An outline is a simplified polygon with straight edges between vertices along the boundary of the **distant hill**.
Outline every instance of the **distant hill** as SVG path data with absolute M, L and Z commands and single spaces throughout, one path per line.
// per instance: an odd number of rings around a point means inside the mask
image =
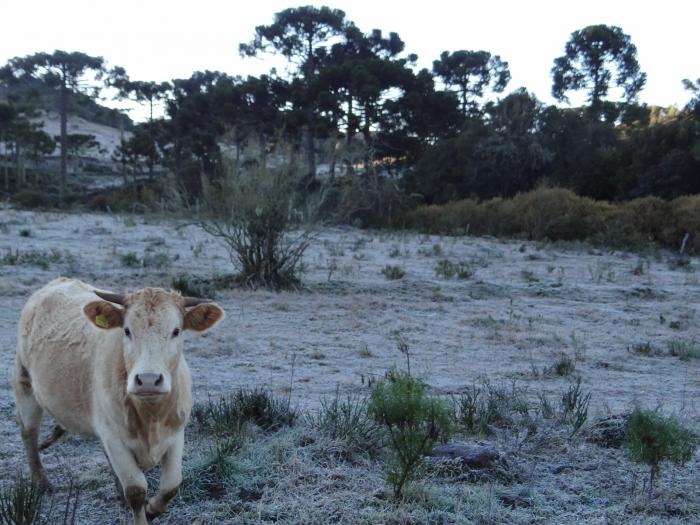
M 87 121 L 119 129 L 122 125 L 125 130 L 133 130 L 134 122 L 127 116 L 114 109 L 103 106 L 99 104 L 86 95 L 70 93 L 69 106 L 71 115 L 78 117 Z M 58 91 L 37 79 L 26 79 L 8 86 L 0 86 L 0 100 L 5 100 L 9 97 L 16 97 L 31 100 L 34 105 L 45 112 L 59 112 Z

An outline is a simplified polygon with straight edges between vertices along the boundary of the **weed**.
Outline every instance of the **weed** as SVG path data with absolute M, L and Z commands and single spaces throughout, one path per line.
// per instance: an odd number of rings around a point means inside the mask
M 405 275 L 405 271 L 401 267 L 394 265 L 386 265 L 380 272 L 389 280 L 397 280 L 403 278 Z
M 527 270 L 522 270 L 521 273 L 522 278 L 528 283 L 534 283 L 539 282 L 539 278 L 537 277 L 533 271 Z
M 145 254 L 142 262 L 144 267 L 153 268 L 168 268 L 171 264 L 171 259 L 167 253 L 160 252 L 153 254 Z
M 173 289 L 178 291 L 184 296 L 205 298 L 214 298 L 215 294 L 214 286 L 200 278 L 189 274 L 182 274 L 173 278 L 171 285 Z
M 138 256 L 133 252 L 129 252 L 120 255 L 120 261 L 123 267 L 132 268 L 140 267 L 142 263 Z
M 19 230 L 19 236 L 22 237 L 31 237 L 31 230 L 27 228 L 23 228 Z
M 652 346 L 650 342 L 646 342 L 642 343 L 638 343 L 634 344 L 628 348 L 629 352 L 648 357 L 651 356 L 659 355 L 660 353 L 656 348 Z
M 335 395 L 332 399 L 325 398 L 321 399 L 320 408 L 317 413 L 307 416 L 307 423 L 318 432 L 334 440 L 344 442 L 346 454 L 365 453 L 373 455 L 381 448 L 382 440 L 382 435 L 377 424 L 368 417 L 368 401 L 366 397 L 349 394 L 342 398 L 337 389 Z
M 575 331 L 572 331 L 570 335 L 571 344 L 574 352 L 574 356 L 575 360 L 580 361 L 584 361 L 586 356 L 586 351 L 587 349 L 584 341 L 576 335 Z
M 37 250 L 31 250 L 23 251 L 17 250 L 13 251 L 9 249 L 6 252 L 0 259 L 0 265 L 9 265 L 13 266 L 20 265 L 25 265 L 36 266 L 47 271 L 51 263 L 60 263 L 63 257 L 60 251 L 54 248 L 50 252 Z
M 551 367 L 547 371 L 551 374 L 559 376 L 568 376 L 574 373 L 575 369 L 575 362 L 567 354 L 561 353 L 559 357 Z
M 591 397 L 591 393 L 583 394 L 580 387 L 581 381 L 579 377 L 577 382 L 569 387 L 569 389 L 562 395 L 561 402 L 561 415 L 562 421 L 571 425 L 572 429 L 571 436 L 575 435 L 585 423 L 588 417 L 588 409 Z
M 689 341 L 679 340 L 670 340 L 667 344 L 669 354 L 678 358 L 683 361 L 689 361 L 692 359 L 700 359 L 700 345 L 694 341 Z
M 239 390 L 233 393 L 215 400 L 210 397 L 205 403 L 196 403 L 192 410 L 193 418 L 201 429 L 210 431 L 217 435 L 224 436 L 231 435 L 239 432 L 244 423 L 251 422 L 266 430 L 273 431 L 285 426 L 293 425 L 297 417 L 296 412 L 290 408 L 288 403 L 273 396 L 269 391 L 259 389 Z
M 437 262 L 435 269 L 436 276 L 446 279 L 451 279 L 455 276 L 460 279 L 468 279 L 472 277 L 474 273 L 471 265 L 467 262 L 454 263 L 448 259 L 442 259 Z
M 493 428 L 516 428 L 524 425 L 533 433 L 536 425 L 530 414 L 530 408 L 524 392 L 513 384 L 509 387 L 494 386 L 487 382 L 481 384 L 470 387 L 455 400 L 455 416 L 457 421 L 466 432 L 472 434 L 490 434 Z

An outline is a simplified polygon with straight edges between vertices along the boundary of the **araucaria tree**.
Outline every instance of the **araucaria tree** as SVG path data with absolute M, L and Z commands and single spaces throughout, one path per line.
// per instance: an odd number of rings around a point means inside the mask
M 637 58 L 637 50 L 629 35 L 625 34 L 620 27 L 601 24 L 589 26 L 573 32 L 565 47 L 565 54 L 555 59 L 551 72 L 553 79 L 552 94 L 558 101 L 568 101 L 567 91 L 587 90 L 591 111 L 594 117 L 600 114 L 603 100 L 607 97 L 611 84 L 623 90 L 625 102 L 632 102 L 646 82 L 646 74 L 641 71 Z
M 7 66 L 15 77 L 29 76 L 40 79 L 57 91 L 58 99 L 58 108 L 60 116 L 60 147 L 61 155 L 59 201 L 63 202 L 66 184 L 67 164 L 69 145 L 68 141 L 67 124 L 71 93 L 81 93 L 95 98 L 99 93 L 100 87 L 93 81 L 100 80 L 105 71 L 105 65 L 102 57 L 95 57 L 79 52 L 69 52 L 57 50 L 52 53 L 38 53 L 24 57 L 18 57 L 10 60 Z
M 486 51 L 474 51 L 460 50 L 451 53 L 447 51 L 442 52 L 439 59 L 433 62 L 433 72 L 435 76 L 439 77 L 445 86 L 456 93 L 460 102 L 460 109 L 464 115 L 477 110 L 477 99 L 483 97 L 484 91 L 488 88 L 497 93 L 502 92 L 510 80 L 510 74 L 507 62 L 503 61 L 498 55 L 493 55 Z
M 312 88 L 319 72 L 319 67 L 328 47 L 334 39 L 342 35 L 345 24 L 345 13 L 340 10 L 323 7 L 304 6 L 297 8 L 289 8 L 275 14 L 274 21 L 271 25 L 256 26 L 254 39 L 249 44 L 241 44 L 239 48 L 241 54 L 245 56 L 254 56 L 262 52 L 270 52 L 279 53 L 287 59 L 292 67 L 292 82 L 296 81 L 300 89 L 295 90 L 296 96 L 294 102 L 303 123 L 303 137 L 306 160 L 306 178 L 308 183 L 315 179 L 316 166 L 315 155 L 315 127 L 318 114 L 318 102 Z

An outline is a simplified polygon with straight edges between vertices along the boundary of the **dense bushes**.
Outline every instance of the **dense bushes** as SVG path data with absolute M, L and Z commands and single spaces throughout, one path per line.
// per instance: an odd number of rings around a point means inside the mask
M 700 196 L 688 196 L 666 201 L 652 196 L 621 203 L 611 203 L 578 196 L 571 191 L 559 188 L 542 188 L 525 193 L 518 194 L 511 199 L 493 199 L 481 202 L 471 199 L 460 200 L 443 205 L 422 206 L 404 215 L 400 225 L 431 233 L 450 234 L 470 233 L 476 235 L 522 236 L 535 240 L 585 240 L 600 244 L 621 247 L 639 247 L 652 242 L 674 249 L 678 249 L 685 234 L 690 233 L 689 251 L 697 252 L 700 247 L 697 237 L 700 232 Z

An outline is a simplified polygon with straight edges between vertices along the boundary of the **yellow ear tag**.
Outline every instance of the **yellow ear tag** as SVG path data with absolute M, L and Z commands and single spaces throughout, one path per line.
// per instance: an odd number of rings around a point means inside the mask
M 106 316 L 102 314 L 98 314 L 95 318 L 95 324 L 99 327 L 106 329 L 109 328 L 109 322 Z

